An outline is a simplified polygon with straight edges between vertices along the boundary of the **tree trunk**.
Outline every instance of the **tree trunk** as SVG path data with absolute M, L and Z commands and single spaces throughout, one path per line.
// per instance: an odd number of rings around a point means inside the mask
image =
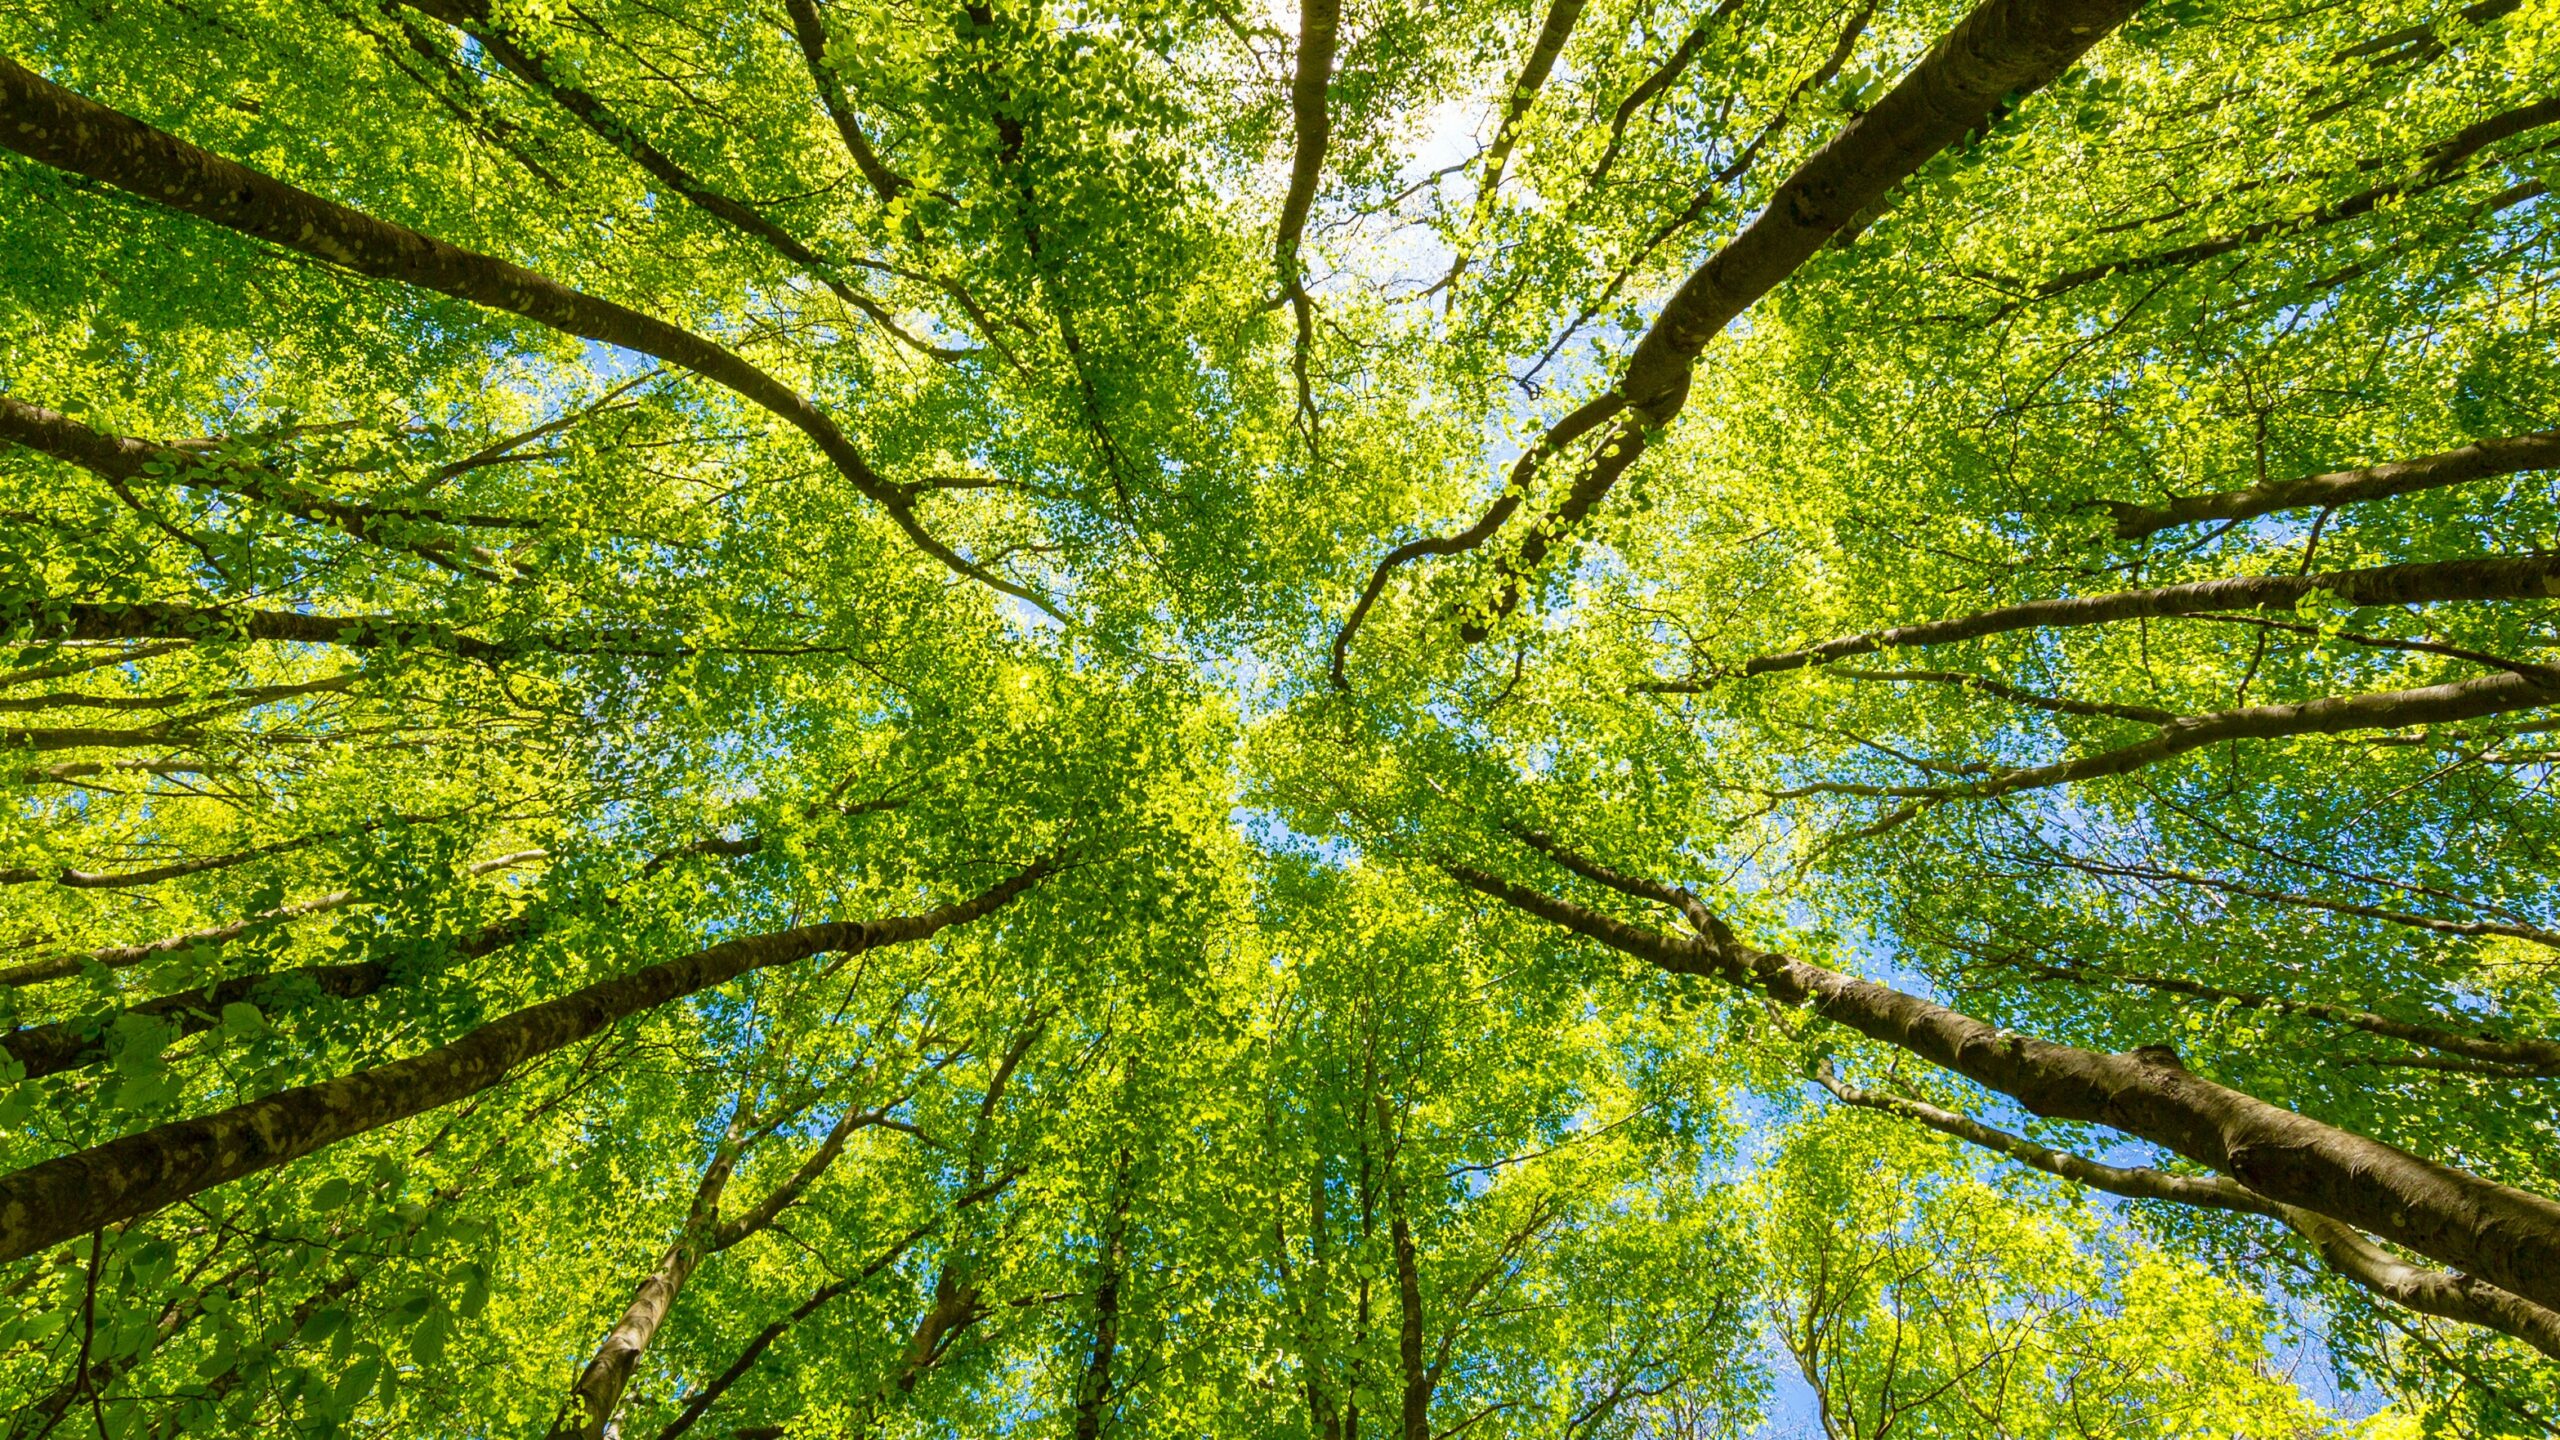
M 596 1034 L 616 1022 L 760 969 L 830 952 L 853 953 L 926 936 L 999 909 L 1048 873 L 1046 861 L 1036 863 L 975 898 L 921 915 L 866 922 L 829 922 L 727 941 L 508 1015 L 421 1055 L 260 1098 L 211 1115 L 174 1122 L 0 1176 L 0 1261 L 12 1259 L 315 1152 L 327 1145 L 451 1103 L 496 1083 L 523 1062 Z
M 1694 941 L 1627 924 L 1467 866 L 1450 865 L 1449 872 L 1469 887 L 1673 972 L 1717 978 L 1804 1007 L 2011 1097 L 2039 1116 L 2106 1125 L 2149 1141 L 2239 1181 L 2260 1196 L 2345 1222 L 2548 1307 L 2560 1309 L 2560 1204 L 2298 1114 L 2189 1073 L 2166 1047 L 2111 1054 L 2047 1042 L 1998 1028 L 1936 1003 L 1815 965 L 1744 946 L 1713 924 Z

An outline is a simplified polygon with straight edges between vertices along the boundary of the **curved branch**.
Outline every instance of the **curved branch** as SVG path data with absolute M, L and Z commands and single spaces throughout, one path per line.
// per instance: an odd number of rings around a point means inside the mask
M 834 66 L 825 56 L 827 45 L 824 22 L 813 0 L 785 0 L 795 39 L 825 107 L 850 157 L 881 200 L 891 200 L 912 187 L 912 183 L 886 165 L 864 134 Z
M 1878 630 L 1747 661 L 1738 672 L 1746 676 L 1780 672 L 1894 648 L 1933 646 L 2026 629 L 2086 626 L 2126 620 L 2252 609 L 2290 610 L 2316 590 L 2351 606 L 2388 606 L 2470 601 L 2536 600 L 2560 597 L 2560 556 L 2491 556 L 2302 575 L 2234 577 L 2152 589 L 2029 602 L 1955 618 Z
M 342 890 L 279 905 L 233 922 L 179 933 L 149 941 L 57 955 L 0 970 L 0 986 L 23 986 L 76 975 L 93 964 L 111 970 L 141 964 L 158 956 L 198 947 L 209 948 L 227 943 L 263 925 L 337 909 L 355 901 L 355 892 Z M 478 876 L 548 857 L 545 850 L 528 850 L 504 855 L 469 866 L 465 873 Z M 244 863 L 262 852 L 220 857 L 226 864 Z M 15 1039 L 4 1042 L 14 1048 Z
M 877 473 L 837 424 L 804 397 L 744 358 L 698 334 L 496 258 L 463 249 L 323 199 L 211 153 L 45 80 L 10 59 L 0 60 L 0 144 L 54 168 L 73 172 L 217 225 L 372 277 L 406 284 L 516 315 L 554 330 L 655 357 L 726 387 L 807 435 L 856 490 L 882 507 L 916 547 L 952 571 L 1056 615 L 1045 599 L 960 557 L 922 527 L 906 494 Z
M 1290 181 L 1275 232 L 1274 257 L 1281 297 L 1291 306 L 1295 328 L 1292 362 L 1301 415 L 1312 448 L 1315 441 L 1317 418 L 1310 370 L 1314 340 L 1314 303 L 1306 287 L 1300 248 L 1332 132 L 1328 94 L 1338 43 L 1339 0 L 1300 0 L 1300 34 L 1291 89 L 1295 145 Z
M 1585 8 L 1587 0 L 1552 0 L 1538 35 L 1511 90 L 1496 134 L 1486 153 L 1469 236 L 1481 230 L 1489 222 L 1508 159 L 1517 143 L 1518 133 Z M 1470 258 L 1461 242 L 1448 273 L 1434 288 L 1445 289 L 1455 285 L 1467 269 Z
M 2112 864 L 2056 852 L 2047 858 L 2053 863 L 2083 872 L 2163 883 L 2177 883 L 2260 900 L 2376 920 L 2437 933 L 2466 936 L 2500 936 L 2524 940 L 2560 951 L 2560 932 L 2518 921 L 2478 921 L 2456 920 L 2311 895 L 2260 888 L 2189 871 L 2161 867 Z M 2368 880 L 2363 883 L 2385 884 L 2390 882 Z
M 850 647 L 799 645 L 693 647 L 668 644 L 647 634 L 608 631 L 589 637 L 535 633 L 494 641 L 464 635 L 448 622 L 392 614 L 318 615 L 295 611 L 252 610 L 158 602 L 54 603 L 38 601 L 20 623 L 38 641 L 182 638 L 210 642 L 273 641 L 332 645 L 355 649 L 426 649 L 484 662 L 539 654 L 673 658 L 709 653 L 778 656 L 858 653 Z
M 759 970 L 830 952 L 849 954 L 923 938 L 998 910 L 1051 872 L 1052 863 L 1043 859 L 977 896 L 924 914 L 866 922 L 832 921 L 727 941 L 505 1016 L 422 1054 L 248 1101 L 215 1114 L 171 1122 L 0 1176 L 0 1261 L 10 1260 L 307 1155 L 347 1138 L 453 1103 L 497 1083 L 524 1062 L 594 1035 L 624 1019 Z
M 2315 1212 L 2274 1203 L 2222 1177 L 2188 1177 L 2155 1170 L 2120 1168 L 2047 1147 L 1927 1103 L 1844 1085 L 1824 1061 L 1813 1078 L 1842 1103 L 1896 1115 L 2076 1183 L 2123 1196 L 2264 1215 L 2282 1220 L 2305 1238 L 2328 1267 L 2362 1287 L 2413 1311 L 2489 1329 L 2520 1340 L 2560 1360 L 2560 1313 L 2463 1274 L 2419 1268 L 2395 1257 L 2347 1225 Z
M 1826 1059 L 1815 1068 L 1812 1078 L 1841 1103 L 1906 1118 L 2034 1168 L 2088 1187 L 2125 1197 L 2280 1218 L 2282 1208 L 2222 1175 L 2190 1176 L 2148 1168 L 2117 1167 L 2049 1147 L 1922 1101 L 1846 1085 Z
M 1713 11 L 1692 28 L 1672 54 L 1631 91 L 1613 114 L 1607 144 L 1583 185 L 1586 191 L 1599 186 L 1622 149 L 1625 131 L 1634 114 L 1678 80 L 1702 48 L 1711 28 L 1731 16 L 1743 0 L 1722 0 Z
M 2482 440 L 2450 451 L 2354 469 L 2319 474 L 2240 490 L 2177 497 L 2152 507 L 2117 501 L 2096 502 L 2112 513 L 2118 539 L 2140 538 L 2170 528 L 2212 520 L 2239 521 L 2287 509 L 2331 508 L 2519 472 L 2560 469 L 2560 429 Z
M 1290 179 L 1275 232 L 1274 253 L 1282 293 L 1303 306 L 1306 302 L 1299 251 L 1332 133 L 1328 94 L 1338 42 L 1339 0 L 1301 0 L 1299 40 L 1291 89 L 1295 150 Z
M 909 1230 L 859 1271 L 823 1285 L 798 1307 L 760 1329 L 722 1373 L 688 1394 L 683 1410 L 658 1433 L 657 1440 L 677 1440 L 694 1426 L 702 1415 L 754 1367 L 763 1354 L 788 1330 L 832 1301 L 887 1269 L 942 1225 L 947 1216 L 1003 1193 L 1018 1176 L 1007 1174 L 958 1196 L 947 1212 Z
M 310 835 L 266 844 L 227 854 L 193 858 L 138 870 L 115 873 L 91 872 L 70 868 L 18 867 L 0 870 L 0 887 L 47 881 L 73 888 L 89 889 L 120 888 L 149 884 L 243 864 L 376 830 L 386 825 L 431 823 L 454 818 L 452 813 L 441 815 L 402 815 L 366 822 L 347 830 Z
M 1984 0 L 1869 111 L 1855 119 L 1779 184 L 1759 216 L 1689 276 L 1641 338 L 1609 395 L 1625 417 L 1523 543 L 1519 559 L 1507 564 L 1488 612 L 1499 617 L 1517 606 L 1523 582 L 1560 536 L 1595 508 L 1643 453 L 1651 437 L 1683 409 L 1696 357 L 1727 325 L 1873 208 L 1933 156 L 1989 123 L 2002 106 L 2047 84 L 2134 12 L 2140 0 Z M 1457 548 L 1481 546 L 1509 518 L 1526 486 L 1516 483 Z M 1468 622 L 1460 633 L 1469 644 L 1482 637 L 1485 627 Z M 1423 554 L 1456 552 L 1405 548 L 1396 565 Z M 1529 453 L 1542 456 L 1558 448 L 1551 437 Z
M 2101 1124 L 2165 1147 L 2278 1203 L 2313 1210 L 2470 1273 L 2544 1307 L 2560 1306 L 2560 1201 L 2501 1184 L 2274 1105 L 2191 1073 L 2161 1046 L 2117 1054 L 2058 1044 L 2002 1029 L 1935 1002 L 1821 966 L 1712 936 L 1676 937 L 1609 917 L 1467 865 L 1445 862 L 1441 868 L 1469 888 L 1678 975 L 1710 977 L 1809 1010 L 2016 1100 L 2039 1116 Z
M 1548 431 L 1539 444 L 1515 462 L 1504 493 L 1471 527 L 1447 536 L 1425 538 L 1396 547 L 1379 561 L 1357 602 L 1334 636 L 1330 654 L 1330 675 L 1335 688 L 1348 691 L 1347 656 L 1349 645 L 1395 571 L 1423 556 L 1449 556 L 1473 550 L 1489 540 L 1516 509 L 1542 458 L 1575 441 L 1615 415 L 1622 405 L 1614 393 L 1606 393 L 1585 404 Z
M 812 273 L 840 300 L 869 317 L 893 337 L 921 353 L 946 362 L 970 358 L 972 351 L 934 345 L 907 332 L 882 306 L 847 281 L 838 266 L 750 206 L 712 188 L 619 117 L 594 94 L 561 80 L 552 67 L 499 24 L 484 0 L 400 0 L 476 40 L 500 65 L 567 111 L 585 127 L 692 204 Z M 850 124 L 850 116 L 839 116 L 839 130 Z

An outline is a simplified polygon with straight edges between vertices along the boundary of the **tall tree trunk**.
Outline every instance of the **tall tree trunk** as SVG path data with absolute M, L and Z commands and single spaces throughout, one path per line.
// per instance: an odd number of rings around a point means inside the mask
M 487 1088 L 526 1061 L 596 1034 L 618 1021 L 761 969 L 831 952 L 852 953 L 924 937 L 995 911 L 1040 880 L 1051 866 L 1042 860 L 971 899 L 924 914 L 867 922 L 834 921 L 727 941 L 514 1013 L 422 1054 L 250 1101 L 215 1114 L 173 1122 L 0 1176 L 0 1261 L 10 1260 L 304 1156 L 344 1139 L 441 1107 Z
M 1403 1378 L 1400 1412 L 1402 1440 L 1430 1440 L 1429 1409 L 1436 1383 L 1424 1358 L 1426 1328 L 1416 1248 L 1406 1210 L 1404 1189 L 1400 1183 L 1389 1189 L 1390 1239 L 1397 1279 L 1399 1303 L 1399 1361 Z
M 2040 1116 L 2102 1124 L 2158 1144 L 2236 1180 L 2268 1199 L 2345 1222 L 2550 1308 L 2560 1308 L 2560 1204 L 2284 1109 L 2190 1073 L 2166 1047 L 2113 1055 L 2026 1037 L 1889 987 L 1741 944 L 1692 894 L 1629 877 L 1573 856 L 1571 867 L 1624 893 L 1676 905 L 1690 915 L 1699 937 L 1690 940 L 1632 925 L 1467 866 L 1449 865 L 1450 874 L 1482 893 L 1676 973 L 1711 977 L 1801 1006 L 2010 1097 Z M 1562 861 L 1570 854 L 1550 843 L 1540 846 Z
M 742 1121 L 734 1121 L 702 1175 L 679 1233 L 635 1292 L 624 1313 L 573 1385 L 572 1394 L 551 1429 L 552 1440 L 601 1440 L 639 1360 L 691 1274 L 715 1243 L 719 1201 L 740 1157 Z
M 1130 1153 L 1123 1148 L 1116 1163 L 1096 1274 L 1093 1304 L 1094 1337 L 1088 1360 L 1077 1386 L 1074 1402 L 1073 1440 L 1099 1440 L 1110 1412 L 1113 1367 L 1119 1342 L 1129 1196 Z

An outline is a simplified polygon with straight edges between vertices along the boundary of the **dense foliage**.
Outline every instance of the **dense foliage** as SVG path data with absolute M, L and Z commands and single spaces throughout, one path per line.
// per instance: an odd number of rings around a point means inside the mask
M 25 0 L 0 15 L 0 1395 L 7 1435 L 1641 1437 L 2560 1435 L 2560 818 L 2549 796 L 2560 695 L 2559 2 L 1992 0 L 1308 0 L 1262 11 L 1184 0 Z

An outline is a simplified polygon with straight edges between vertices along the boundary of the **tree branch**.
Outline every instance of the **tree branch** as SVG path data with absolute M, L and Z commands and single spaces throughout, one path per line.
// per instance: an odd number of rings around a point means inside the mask
M 1522 584 L 1559 537 L 1597 506 L 1644 451 L 1651 435 L 1670 423 L 1684 406 L 1695 357 L 1737 316 L 1792 273 L 1936 154 L 1988 123 L 1997 108 L 2050 82 L 2137 9 L 2139 0 L 1984 0 L 1871 110 L 1855 119 L 1778 186 L 1760 215 L 1688 277 L 1638 343 L 1613 388 L 1567 421 L 1585 432 L 1607 417 L 1619 422 L 1547 516 L 1535 523 L 1515 559 L 1505 563 L 1488 612 L 1497 618 L 1516 606 Z M 1526 493 L 1529 475 L 1515 470 L 1512 486 L 1476 526 L 1429 549 L 1403 548 L 1389 559 L 1399 565 L 1422 554 L 1451 554 L 1481 546 L 1499 530 Z M 1562 444 L 1552 430 L 1529 457 L 1553 454 Z M 1469 621 L 1460 630 L 1468 644 L 1482 637 L 1484 626 Z M 1339 656 L 1365 604 L 1335 639 Z
M 2331 508 L 2519 472 L 2560 469 L 2560 429 L 2483 440 L 2446 452 L 2231 491 L 2175 497 L 2154 507 L 2116 501 L 2097 502 L 2113 514 L 2117 538 L 2132 540 L 2170 528 L 2212 520 L 2238 521 L 2288 509 Z
M 2560 1313 L 2466 1275 L 2411 1266 L 2338 1221 L 2302 1208 L 2275 1204 L 2222 1177 L 2188 1177 L 2155 1170 L 2118 1168 L 2047 1147 L 1927 1103 L 1844 1085 L 1825 1060 L 1813 1077 L 1841 1103 L 1903 1117 L 2050 1174 L 2120 1196 L 2263 1215 L 2280 1219 L 2304 1236 L 2330 1268 L 2363 1288 L 2417 1312 L 2485 1328 L 2520 1340 L 2560 1360 Z
M 1683 939 L 1627 924 L 1469 866 L 1455 863 L 1440 867 L 1470 888 L 1677 974 L 1709 976 L 1802 1007 L 2010 1097 L 2040 1116 L 2103 1124 L 2169 1149 L 2275 1202 L 2313 1210 L 2470 1273 L 2545 1307 L 2560 1305 L 2560 1201 L 2493 1182 L 2265 1102 L 2193 1074 L 2161 1046 L 2115 1055 L 2047 1042 L 1993 1026 L 1940 1004 L 1801 960 L 1703 936 Z
M 1029 603 L 1062 620 L 1044 598 L 967 561 L 922 528 L 906 495 L 876 472 L 836 423 L 798 393 L 743 358 L 699 335 L 502 260 L 463 249 L 333 203 L 186 143 L 44 80 L 11 60 L 0 60 L 0 144 L 54 168 L 71 171 L 228 229 L 379 279 L 395 281 L 517 315 L 549 328 L 658 358 L 730 389 L 808 436 L 854 489 L 881 506 L 915 546 L 954 572 Z
M 866 922 L 832 921 L 727 941 L 504 1016 L 419 1055 L 252 1100 L 212 1115 L 171 1122 L 0 1176 L 0 1261 L 19 1258 L 62 1240 L 292 1161 L 344 1139 L 450 1104 L 497 1083 L 523 1062 L 599 1033 L 619 1021 L 762 969 L 830 952 L 852 953 L 923 938 L 998 910 L 1051 872 L 1054 863 L 1043 859 L 979 895 L 924 914 Z
M 2539 600 L 2560 596 L 2560 556 L 2491 556 L 2302 575 L 2233 577 L 2153 589 L 2029 602 L 1954 618 L 1873 631 L 1747 661 L 1737 673 L 1748 675 L 1775 673 L 1895 648 L 1934 646 L 2027 629 L 2069 627 L 2228 610 L 2290 610 L 2316 590 L 2351 606 L 2389 606 L 2469 601 Z

